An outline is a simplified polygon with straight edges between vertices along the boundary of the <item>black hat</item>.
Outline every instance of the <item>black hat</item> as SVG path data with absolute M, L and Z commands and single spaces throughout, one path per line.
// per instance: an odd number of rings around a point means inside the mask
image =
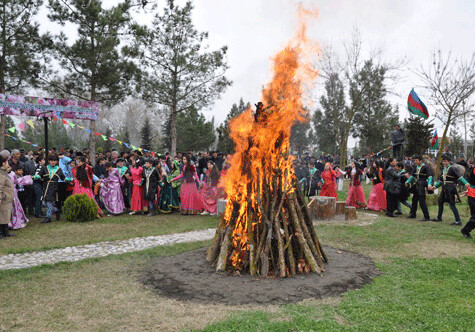
M 450 162 L 451 160 L 452 162 L 452 159 L 449 155 L 445 154 L 442 155 L 442 160 L 445 160 Z

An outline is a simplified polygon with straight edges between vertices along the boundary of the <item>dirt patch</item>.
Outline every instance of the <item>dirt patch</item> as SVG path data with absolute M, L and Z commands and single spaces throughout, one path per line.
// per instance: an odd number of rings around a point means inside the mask
M 140 281 L 149 286 L 160 295 L 182 301 L 191 301 L 205 303 L 221 303 L 229 305 L 250 304 L 275 304 L 296 302 L 306 299 L 337 296 L 342 293 L 352 289 L 358 289 L 373 279 L 379 272 L 370 258 L 360 254 L 328 247 L 324 247 L 329 259 L 323 278 L 315 273 L 300 275 L 291 278 L 277 279 L 270 278 L 256 279 L 249 275 L 231 276 L 216 273 L 214 268 L 205 260 L 206 248 L 202 248 L 177 255 L 158 259 L 141 273 Z
M 378 214 L 371 212 L 373 211 L 365 212 L 357 211 L 357 218 L 359 219 L 353 220 L 345 220 L 345 215 L 337 215 L 333 217 L 335 218 L 324 220 L 316 219 L 315 218 L 313 222 L 314 226 L 322 225 L 338 224 L 342 224 L 356 226 L 368 226 L 374 223 L 378 216 Z

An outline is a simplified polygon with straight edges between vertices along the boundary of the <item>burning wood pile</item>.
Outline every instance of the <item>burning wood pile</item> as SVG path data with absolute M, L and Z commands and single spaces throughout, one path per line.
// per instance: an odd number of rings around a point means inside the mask
M 315 45 L 307 40 L 305 32 L 305 24 L 302 23 L 295 39 L 273 58 L 273 80 L 263 91 L 262 97 L 263 103 L 257 103 L 255 114 L 250 108 L 230 122 L 230 134 L 236 145 L 236 151 L 231 160 L 232 167 L 228 171 L 224 179 L 224 184 L 228 197 L 225 212 L 207 254 L 207 261 L 214 263 L 217 271 L 247 271 L 252 275 L 263 277 L 273 276 L 287 277 L 300 273 L 316 272 L 322 274 L 327 258 L 314 229 L 308 208 L 295 176 L 292 164 L 293 157 L 289 155 L 289 141 L 292 125 L 299 121 L 303 121 L 306 113 L 302 101 L 307 84 L 313 82 L 317 75 L 308 60 L 308 55 L 315 52 Z M 316 14 L 308 11 L 300 10 L 301 17 Z

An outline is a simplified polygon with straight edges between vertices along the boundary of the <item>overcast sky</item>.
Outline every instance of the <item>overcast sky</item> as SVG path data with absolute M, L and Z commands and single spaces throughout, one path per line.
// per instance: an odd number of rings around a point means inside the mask
M 314 0 L 302 2 L 308 6 L 319 9 L 319 16 L 309 27 L 309 35 L 320 43 L 322 49 L 331 44 L 343 56 L 341 41 L 350 39 L 355 26 L 361 30 L 365 52 L 376 48 L 383 49 L 383 59 L 390 61 L 403 58 L 407 58 L 407 65 L 400 73 L 400 78 L 392 91 L 400 96 L 390 97 L 391 103 L 399 106 L 401 120 L 408 116 L 407 107 L 407 95 L 412 88 L 423 84 L 412 72 L 421 66 L 428 66 L 431 52 L 439 48 L 445 52 L 452 51 L 454 56 L 469 58 L 475 50 L 475 0 L 416 0 L 412 1 L 392 0 L 347 0 L 341 1 Z M 224 120 L 233 103 L 237 103 L 241 97 L 246 101 L 254 103 L 259 100 L 261 88 L 270 78 L 270 59 L 292 36 L 295 26 L 295 13 L 298 2 L 291 0 L 196 0 L 193 19 L 198 31 L 209 31 L 209 41 L 210 49 L 215 49 L 224 45 L 228 46 L 228 63 L 230 67 L 227 75 L 234 83 L 211 108 L 203 113 L 209 120 L 213 115 L 218 123 Z M 315 90 L 315 99 L 317 101 L 322 89 Z M 419 95 L 424 102 L 424 91 L 419 91 Z M 429 104 L 429 112 L 432 116 L 435 111 Z M 167 1 L 163 0 L 160 7 L 164 7 Z M 108 0 L 105 3 L 113 3 L 118 1 Z M 177 0 L 177 4 L 185 3 Z M 141 22 L 147 21 L 144 17 Z

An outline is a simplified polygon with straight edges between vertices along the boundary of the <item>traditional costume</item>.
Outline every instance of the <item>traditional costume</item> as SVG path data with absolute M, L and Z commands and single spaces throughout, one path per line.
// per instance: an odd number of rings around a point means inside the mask
M 143 177 L 143 168 L 139 166 L 135 168 L 134 167 L 130 168 L 130 172 L 131 176 L 130 181 L 132 183 L 131 208 L 130 208 L 132 212 L 137 211 L 142 211 L 148 206 L 148 202 L 144 198 L 144 189 L 141 185 Z
M 360 181 L 360 177 L 363 173 L 361 169 L 356 167 L 354 168 L 349 168 L 346 172 L 350 177 L 350 181 L 347 199 L 346 200 L 346 205 L 351 206 L 358 208 L 362 208 L 366 207 L 365 195 Z
M 130 197 L 129 182 L 126 176 L 129 175 L 130 177 L 130 171 L 128 167 L 127 166 L 117 167 L 120 175 L 123 179 L 124 180 L 122 185 L 121 186 L 122 195 L 124 200 L 125 207 L 126 209 L 130 209 Z M 124 162 L 122 158 L 119 158 L 118 161 L 120 161 Z
M 372 172 L 367 174 L 368 178 L 372 180 L 373 187 L 368 199 L 368 205 L 367 203 L 368 208 L 375 211 L 379 211 L 386 210 L 387 207 L 386 192 L 383 188 L 384 183 L 383 172 L 382 168 L 378 167 L 376 169 L 372 170 Z
M 459 200 L 457 189 L 456 186 L 457 182 L 461 182 L 463 185 L 467 185 L 468 183 L 462 175 L 460 175 L 456 167 L 449 164 L 445 167 L 444 167 L 438 181 L 434 185 L 435 188 L 442 187 L 442 191 L 439 196 L 438 203 L 438 213 L 437 218 L 433 221 L 442 221 L 442 217 L 444 208 L 444 203 L 447 202 L 453 213 L 455 218 L 453 225 L 462 225 L 458 210 L 455 204 L 457 200 L 456 201 L 456 196 Z
M 195 181 L 199 183 L 199 180 L 197 174 L 193 165 L 189 164 L 190 165 L 185 165 L 181 174 L 173 179 L 171 180 L 174 181 L 179 180 L 183 178 L 184 180 L 181 186 L 180 192 L 181 206 L 181 214 L 200 214 L 204 208 L 200 194 L 196 186 Z
M 336 178 L 340 176 L 340 173 L 335 171 L 330 166 L 330 170 L 324 170 L 321 174 L 321 179 L 322 187 L 320 192 L 320 196 L 335 197 L 338 201 L 338 198 L 336 190 Z
M 35 180 L 43 179 L 43 184 L 44 188 L 43 193 L 42 200 L 46 205 L 46 215 L 45 219 L 42 223 L 47 223 L 51 221 L 52 214 L 55 212 L 58 220 L 60 216 L 60 210 L 55 207 L 54 205 L 58 200 L 59 181 L 70 182 L 74 179 L 70 178 L 66 178 L 61 168 L 57 165 L 53 166 L 48 164 L 47 166 L 43 166 L 35 177 Z
M 412 205 L 411 209 L 410 214 L 407 218 L 416 218 L 417 207 L 419 202 L 421 209 L 425 218 L 420 221 L 426 221 L 430 220 L 430 217 L 426 202 L 426 190 L 429 185 L 432 185 L 433 180 L 432 175 L 432 171 L 428 166 L 421 162 L 416 168 L 414 175 L 410 176 L 406 182 L 406 183 L 412 187 L 413 196 L 412 201 Z
M 100 190 L 101 199 L 106 209 L 112 214 L 118 214 L 122 213 L 125 208 L 124 202 L 122 194 L 121 187 L 124 181 L 120 175 L 118 169 L 112 168 L 108 173 L 108 177 L 102 180 L 101 185 L 101 192 Z
M 81 194 L 86 194 L 89 198 L 93 199 L 98 207 L 98 214 L 102 216 L 102 211 L 97 202 L 94 195 L 93 190 L 93 176 L 94 176 L 92 168 L 88 165 L 84 164 L 85 170 L 84 168 L 85 174 L 82 175 L 87 177 L 82 179 L 78 179 L 78 173 L 80 170 L 80 166 L 72 170 L 74 177 L 74 186 L 72 191 L 72 195 Z
M 470 186 L 469 186 L 467 194 L 468 198 L 468 203 L 470 210 L 471 217 L 470 218 L 468 223 L 461 229 L 461 233 L 462 233 L 464 237 L 468 238 L 472 237 L 470 233 L 475 227 L 475 168 L 473 167 L 472 167 L 469 172 L 469 182 Z
M 22 186 L 31 185 L 33 182 L 32 177 L 27 175 L 27 176 L 20 177 L 12 171 L 9 175 L 11 179 L 14 186 L 14 197 L 12 207 L 12 215 L 11 220 L 8 225 L 11 229 L 20 229 L 26 226 L 29 220 L 27 218 L 25 214 L 19 199 L 18 196 L 18 189 L 17 191 L 18 186 Z
M 148 202 L 151 215 L 156 213 L 156 207 L 155 203 L 158 199 L 158 189 L 160 180 L 160 176 L 157 169 L 153 166 L 149 168 L 144 167 L 143 170 L 142 181 L 142 185 L 144 188 L 144 197 Z
M 204 211 L 208 213 L 213 215 L 217 213 L 217 202 L 219 198 L 223 197 L 223 192 L 221 187 L 219 187 L 219 174 L 217 170 L 214 174 L 209 170 L 204 171 L 205 178 L 203 182 L 202 181 L 201 194 Z

